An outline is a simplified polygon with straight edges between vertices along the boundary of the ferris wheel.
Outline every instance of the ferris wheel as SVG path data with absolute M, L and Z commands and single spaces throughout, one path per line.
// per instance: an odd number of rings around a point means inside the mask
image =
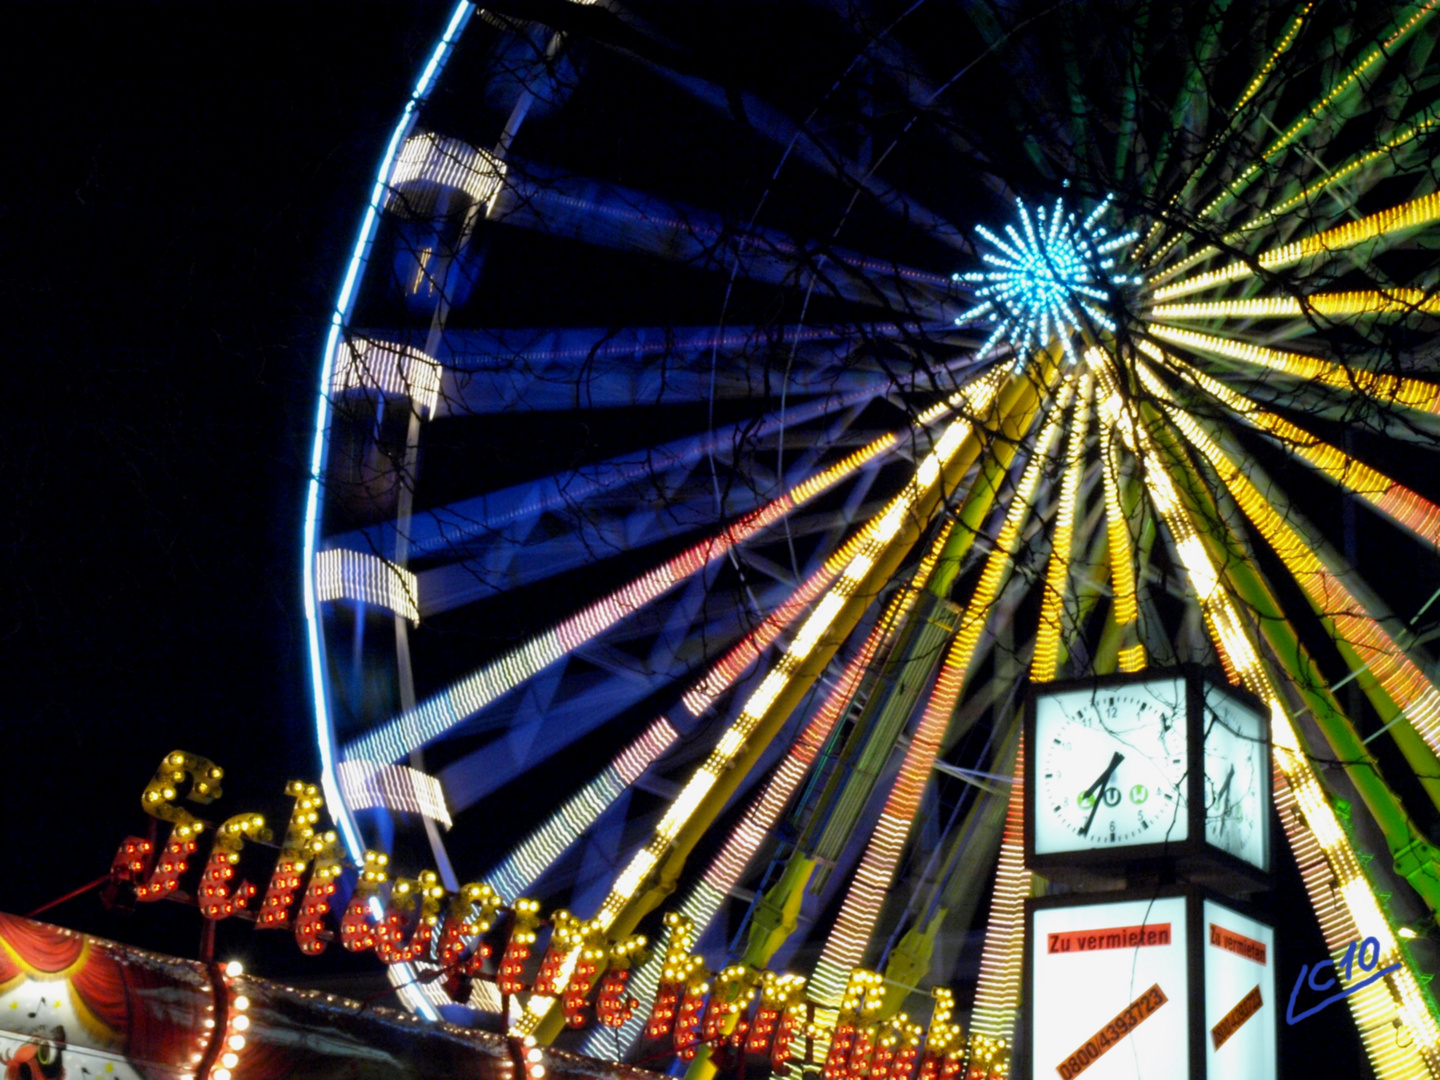
M 1019 704 L 1033 682 L 1186 663 L 1209 665 L 1271 706 L 1279 817 L 1330 946 L 1373 935 L 1398 972 L 1349 1000 L 1377 1076 L 1440 1075 L 1440 1016 L 1416 958 L 1440 900 L 1440 857 L 1419 826 L 1440 811 L 1440 696 L 1425 643 L 1440 575 L 1440 418 L 1436 3 L 1356 3 L 1017 5 L 517 4 L 455 8 L 387 149 L 342 288 L 322 368 L 304 555 L 313 681 L 328 798 L 352 854 L 381 848 L 402 864 L 436 867 L 447 890 L 484 880 L 508 901 L 540 895 L 613 933 L 668 938 L 661 911 L 683 914 L 709 961 L 800 972 L 812 1001 L 834 1010 L 853 967 L 887 972 L 886 1015 L 966 968 L 977 981 L 967 1029 L 975 1056 L 1001 1072 L 1018 1002 L 1026 874 L 1020 857 Z M 645 1019 L 573 1040 L 598 1057 L 633 1048 Z M 422 1013 L 446 1005 L 444 992 L 400 964 L 391 975 Z M 634 974 L 653 991 L 656 962 Z

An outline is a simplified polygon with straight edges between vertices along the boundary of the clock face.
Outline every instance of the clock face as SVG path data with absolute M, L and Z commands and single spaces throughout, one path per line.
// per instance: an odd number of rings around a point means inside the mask
M 1267 717 L 1212 687 L 1206 687 L 1203 727 L 1206 842 L 1260 869 L 1269 870 L 1269 820 L 1270 770 Z
M 1065 691 L 1037 698 L 1035 728 L 1035 853 L 1042 854 L 1187 840 L 1185 781 L 1187 770 L 1185 681 L 1170 678 L 1106 688 Z

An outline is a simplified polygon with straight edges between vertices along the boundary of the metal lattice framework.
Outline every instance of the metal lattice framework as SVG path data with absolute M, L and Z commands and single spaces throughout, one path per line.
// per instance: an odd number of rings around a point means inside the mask
M 324 362 L 305 545 L 307 616 L 326 790 L 353 858 L 369 847 L 438 871 L 446 890 L 483 879 L 509 900 L 544 895 L 613 937 L 647 932 L 658 956 L 633 974 L 649 1001 L 680 912 L 712 969 L 738 964 L 806 975 L 809 999 L 833 1017 L 857 967 L 886 973 L 875 1017 L 894 1018 L 915 989 L 975 983 L 967 1023 L 970 1076 L 1004 1075 L 1018 1002 L 1024 902 L 1018 706 L 1029 683 L 1188 661 L 1212 665 L 1271 705 L 1279 818 L 1330 946 L 1373 935 L 1396 972 L 1348 1000 L 1377 1076 L 1440 1076 L 1440 1017 L 1422 974 L 1440 894 L 1440 856 L 1416 824 L 1440 810 L 1440 697 L 1426 645 L 1428 594 L 1440 581 L 1437 181 L 1437 3 L 936 3 L 891 13 L 879 4 L 523 4 L 490 8 L 456 7 L 387 149 L 338 303 Z M 577 1043 L 600 1056 L 635 1045 L 646 1018 Z M 517 1029 L 553 1035 L 552 997 L 532 995 Z M 424 1013 L 447 1001 L 435 982 L 404 990 Z

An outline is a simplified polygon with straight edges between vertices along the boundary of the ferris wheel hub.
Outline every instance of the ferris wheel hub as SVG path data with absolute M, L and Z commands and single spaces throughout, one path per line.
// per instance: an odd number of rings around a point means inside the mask
M 1004 341 L 1014 352 L 1018 371 L 1035 351 L 1057 342 L 1074 364 L 1080 352 L 1103 334 L 1114 334 L 1126 316 L 1129 295 L 1144 282 L 1142 276 L 1122 265 L 1124 249 L 1139 237 L 1134 230 L 1113 236 L 1100 222 L 1113 199 L 1109 194 L 1084 219 L 1061 196 L 1050 209 L 1041 204 L 1033 208 L 1016 198 L 1018 223 L 1005 224 L 1002 237 L 982 224 L 974 228 L 981 241 L 979 256 L 986 269 L 952 276 L 952 280 L 980 286 L 973 292 L 978 304 L 955 319 L 956 326 L 982 322 L 993 324 L 993 332 L 977 353 L 983 356 Z

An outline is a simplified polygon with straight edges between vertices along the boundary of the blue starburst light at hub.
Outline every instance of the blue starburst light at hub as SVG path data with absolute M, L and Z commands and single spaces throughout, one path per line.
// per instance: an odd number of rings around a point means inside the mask
M 1020 230 L 1013 224 L 1005 225 L 1006 240 L 980 224 L 975 230 L 991 249 L 979 253 L 988 270 L 952 275 L 952 280 L 981 284 L 974 294 L 981 302 L 954 320 L 957 326 L 988 319 L 996 328 L 976 355 L 984 357 L 1002 338 L 1008 340 L 1015 354 L 1017 371 L 1035 350 L 1058 338 L 1071 362 L 1079 362 L 1073 339 L 1085 325 L 1116 331 L 1114 318 L 1106 309 L 1114 304 L 1115 287 L 1142 281 L 1140 276 L 1113 272 L 1117 261 L 1114 254 L 1139 237 L 1136 231 L 1111 237 L 1098 223 L 1113 197 L 1108 195 L 1082 222 L 1059 198 L 1049 214 L 1042 205 L 1033 212 L 1017 198 Z

